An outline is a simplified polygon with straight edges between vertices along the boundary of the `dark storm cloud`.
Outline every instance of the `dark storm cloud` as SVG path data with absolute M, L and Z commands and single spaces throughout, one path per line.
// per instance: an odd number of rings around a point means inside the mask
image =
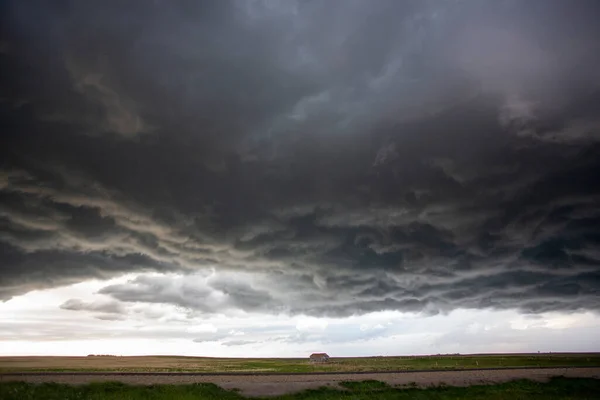
M 200 313 L 249 312 L 342 316 L 388 309 L 433 313 L 460 308 L 516 308 L 535 313 L 552 310 L 598 309 L 600 284 L 600 133 L 600 97 L 598 5 L 593 1 L 379 1 L 312 1 L 126 2 L 5 2 L 2 14 L 2 131 L 0 189 L 0 298 L 5 299 L 31 290 L 140 271 L 159 271 L 165 275 L 145 275 L 101 289 L 101 293 L 125 302 L 171 303 Z

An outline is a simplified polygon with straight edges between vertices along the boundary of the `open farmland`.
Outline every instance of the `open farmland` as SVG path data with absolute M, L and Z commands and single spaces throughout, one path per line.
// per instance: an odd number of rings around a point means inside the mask
M 307 359 L 261 358 L 222 358 L 163 356 L 114 357 L 97 356 L 91 357 L 0 357 L 0 372 L 158 372 L 228 373 L 296 373 L 337 372 L 349 373 L 354 372 L 374 372 L 420 370 L 444 370 L 490 368 L 541 367 L 591 367 L 600 366 L 600 353 L 575 354 L 571 353 L 554 353 L 552 354 L 517 354 L 471 355 L 416 356 L 388 357 L 333 358 L 327 363 L 310 363 Z

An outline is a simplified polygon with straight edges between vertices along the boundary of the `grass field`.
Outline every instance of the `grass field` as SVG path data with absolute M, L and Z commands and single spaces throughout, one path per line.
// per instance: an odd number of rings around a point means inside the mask
M 414 400 L 425 399 L 441 400 L 460 399 L 515 400 L 521 399 L 534 400 L 557 399 L 598 399 L 600 392 L 600 380 L 576 378 L 554 378 L 546 383 L 523 380 L 493 385 L 485 385 L 465 387 L 439 387 L 423 389 L 411 387 L 392 387 L 378 381 L 346 382 L 341 384 L 344 390 L 324 388 L 271 398 L 280 400 L 333 399 L 364 400 L 373 398 L 382 399 Z M 224 390 L 213 384 L 172 385 L 132 386 L 116 383 L 96 383 L 83 386 L 73 386 L 57 384 L 31 384 L 20 382 L 0 383 L 0 398 L 4 400 L 60 400 L 88 399 L 93 400 L 139 400 L 143 399 L 162 400 L 194 400 L 205 399 L 240 400 L 245 398 L 234 391 Z
M 306 359 L 278 359 L 218 358 L 165 356 L 119 357 L 0 357 L 0 372 L 52 372 L 80 371 L 90 372 L 95 371 L 118 372 L 206 372 L 296 373 L 303 372 L 345 372 L 444 369 L 485 368 L 576 366 L 600 366 L 600 353 L 579 354 L 563 353 L 548 354 L 458 355 L 436 356 L 375 357 L 353 358 L 333 358 L 327 363 L 310 364 Z

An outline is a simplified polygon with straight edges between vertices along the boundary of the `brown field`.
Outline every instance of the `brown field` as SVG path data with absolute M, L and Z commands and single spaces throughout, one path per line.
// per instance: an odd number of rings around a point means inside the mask
M 167 356 L 148 356 L 126 357 L 105 356 L 83 357 L 0 357 L 0 372 L 66 372 L 70 371 L 109 372 L 186 372 L 209 373 L 229 372 L 250 373 L 300 373 L 323 372 L 372 372 L 423 370 L 442 370 L 486 368 L 537 367 L 600 367 L 600 353 L 575 354 L 571 353 L 553 353 L 551 354 L 499 354 L 420 356 L 390 357 L 334 358 L 329 362 L 312 364 L 306 359 L 260 358 L 222 358 Z

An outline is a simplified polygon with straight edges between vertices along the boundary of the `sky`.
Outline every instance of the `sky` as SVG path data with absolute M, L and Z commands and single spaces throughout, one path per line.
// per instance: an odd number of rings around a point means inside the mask
M 403 0 L 37 1 L 0 2 L 0 288 L 0 355 L 174 354 L 200 356 L 304 357 L 319 350 L 338 356 L 600 350 L 600 25 L 598 0 Z

